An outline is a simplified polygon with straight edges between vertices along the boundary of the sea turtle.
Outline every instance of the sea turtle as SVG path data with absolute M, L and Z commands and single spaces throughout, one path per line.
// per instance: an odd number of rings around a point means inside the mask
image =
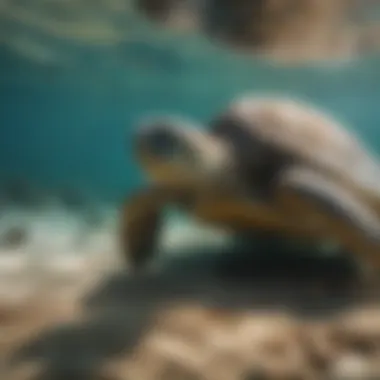
M 150 185 L 130 196 L 123 207 L 121 229 L 123 249 L 132 268 L 136 270 L 142 268 L 151 257 L 161 222 L 162 208 L 168 204 L 176 204 L 201 220 L 230 229 L 235 232 L 260 231 L 269 231 L 281 234 L 287 237 L 298 236 L 319 240 L 333 238 L 350 251 L 364 257 L 374 266 L 380 266 L 380 169 L 376 160 L 354 134 L 349 132 L 336 121 L 309 105 L 294 100 L 251 97 L 239 97 L 230 103 L 226 109 L 212 120 L 208 132 L 187 120 L 172 117 L 147 120 L 138 127 L 135 145 L 138 161 L 151 180 Z

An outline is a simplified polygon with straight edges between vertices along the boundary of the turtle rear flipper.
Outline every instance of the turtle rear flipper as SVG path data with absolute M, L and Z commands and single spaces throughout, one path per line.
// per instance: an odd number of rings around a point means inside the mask
M 312 169 L 300 167 L 286 169 L 280 177 L 277 189 L 277 195 L 282 208 L 292 217 L 296 218 L 298 222 L 307 224 L 320 231 L 323 236 L 336 238 L 347 249 L 353 253 L 364 256 L 375 267 L 380 268 L 380 221 L 375 213 L 362 201 L 358 199 L 343 187 L 328 177 Z

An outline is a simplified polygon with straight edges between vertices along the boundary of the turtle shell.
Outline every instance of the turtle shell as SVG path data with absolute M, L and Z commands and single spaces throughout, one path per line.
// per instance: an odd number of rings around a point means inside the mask
M 248 97 L 243 97 L 232 102 L 223 113 L 212 122 L 212 132 L 223 138 L 227 139 L 237 145 L 239 154 L 245 160 L 257 160 L 257 150 L 276 152 L 278 159 L 286 157 L 293 161 L 315 167 L 324 172 L 339 178 L 344 182 L 348 183 L 365 193 L 378 197 L 380 193 L 380 166 L 376 158 L 354 133 L 343 127 L 338 121 L 309 105 L 294 100 Z

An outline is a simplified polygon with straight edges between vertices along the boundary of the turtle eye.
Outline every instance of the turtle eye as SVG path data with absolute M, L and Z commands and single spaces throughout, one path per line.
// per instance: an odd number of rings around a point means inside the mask
M 190 150 L 186 143 L 185 139 L 181 135 L 174 130 L 163 125 L 156 125 L 141 131 L 138 138 L 140 146 L 151 155 L 160 159 L 165 159 L 169 160 L 174 159 L 183 159 L 189 157 L 190 153 Z

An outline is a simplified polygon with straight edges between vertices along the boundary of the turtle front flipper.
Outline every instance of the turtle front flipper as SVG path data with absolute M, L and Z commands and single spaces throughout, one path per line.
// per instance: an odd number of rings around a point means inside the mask
M 120 217 L 120 240 L 122 253 L 126 262 L 132 270 L 138 270 L 144 268 L 154 254 L 154 248 L 156 244 L 162 222 L 163 194 L 159 189 L 153 188 L 148 188 L 137 192 L 128 198 L 123 204 Z
M 303 223 L 315 231 L 317 235 L 334 238 L 345 248 L 351 252 L 364 257 L 374 268 L 380 269 L 380 221 L 375 213 L 362 201 L 358 199 L 351 193 L 332 179 L 312 169 L 301 167 L 293 167 L 284 171 L 278 179 L 276 196 L 282 210 L 299 223 Z
M 186 197 L 186 192 L 174 187 L 150 187 L 136 192 L 125 201 L 122 207 L 120 225 L 121 249 L 128 266 L 134 271 L 143 270 L 153 257 L 163 221 L 163 210 L 165 206 L 171 203 L 185 204 L 187 200 Z

